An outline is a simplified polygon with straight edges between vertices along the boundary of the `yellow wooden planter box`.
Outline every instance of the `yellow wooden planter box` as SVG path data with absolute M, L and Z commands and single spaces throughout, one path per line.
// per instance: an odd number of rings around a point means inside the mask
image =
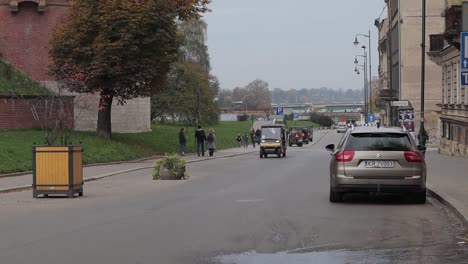
M 83 195 L 83 166 L 82 162 L 83 158 L 83 146 L 33 146 L 33 197 L 36 198 L 40 195 L 46 197 L 51 194 L 61 194 L 73 198 L 76 194 Z

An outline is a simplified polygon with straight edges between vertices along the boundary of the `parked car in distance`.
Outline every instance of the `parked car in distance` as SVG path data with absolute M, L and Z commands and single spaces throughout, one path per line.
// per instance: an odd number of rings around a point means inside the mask
M 348 127 L 346 122 L 339 122 L 337 128 L 337 133 L 342 133 L 346 132 L 346 131 Z
M 294 145 L 301 147 L 303 146 L 303 136 L 302 127 L 291 127 L 289 130 L 288 134 L 289 136 L 289 145 L 290 147 Z
M 303 142 L 306 144 L 308 144 L 313 141 L 313 128 L 308 126 L 304 127 L 302 127 L 303 137 Z

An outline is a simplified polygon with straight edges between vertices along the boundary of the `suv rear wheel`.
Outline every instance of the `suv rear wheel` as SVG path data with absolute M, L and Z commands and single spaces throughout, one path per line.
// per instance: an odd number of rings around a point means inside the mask
M 420 204 L 424 204 L 426 201 L 426 190 L 424 190 L 424 191 L 412 194 L 411 197 L 414 202 Z
M 342 202 L 343 198 L 343 193 L 334 191 L 330 188 L 330 194 L 329 198 L 330 202 L 334 203 L 341 202 Z

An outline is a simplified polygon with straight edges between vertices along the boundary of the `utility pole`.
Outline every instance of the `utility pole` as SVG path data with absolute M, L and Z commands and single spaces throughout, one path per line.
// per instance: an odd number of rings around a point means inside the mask
M 369 56 L 369 82 L 368 86 L 369 88 L 368 95 L 369 107 L 370 109 L 369 113 L 372 114 L 372 55 L 371 36 L 371 32 L 369 29 L 369 52 L 368 50 Z
M 425 102 L 424 104 L 425 98 L 425 66 L 426 44 L 426 0 L 422 0 L 422 32 L 421 55 L 421 112 L 420 119 L 421 117 L 420 124 L 420 135 L 424 135 L 425 133 L 425 113 L 424 115 L 425 108 L 424 110 Z M 422 140 L 421 145 L 425 145 L 426 141 L 427 140 Z

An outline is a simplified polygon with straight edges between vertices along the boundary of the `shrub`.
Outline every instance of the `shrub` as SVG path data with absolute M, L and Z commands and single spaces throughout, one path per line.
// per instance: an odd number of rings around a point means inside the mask
M 184 173 L 183 178 L 185 178 L 189 175 L 185 172 L 186 161 L 180 158 L 180 156 L 176 154 L 165 154 L 165 156 L 161 159 L 157 161 L 156 162 L 153 168 L 152 175 L 154 180 L 160 179 L 161 177 L 160 172 L 162 167 L 164 167 L 168 170 L 175 175 L 177 175 L 179 171 L 179 169 L 184 169 Z
M 311 113 L 310 118 L 311 121 L 325 127 L 329 127 L 333 125 L 334 122 L 333 121 L 330 117 L 323 115 L 321 115 L 317 113 Z
M 239 115 L 237 116 L 237 120 L 241 122 L 242 121 L 247 121 L 249 118 L 249 116 L 245 114 L 243 115 Z

